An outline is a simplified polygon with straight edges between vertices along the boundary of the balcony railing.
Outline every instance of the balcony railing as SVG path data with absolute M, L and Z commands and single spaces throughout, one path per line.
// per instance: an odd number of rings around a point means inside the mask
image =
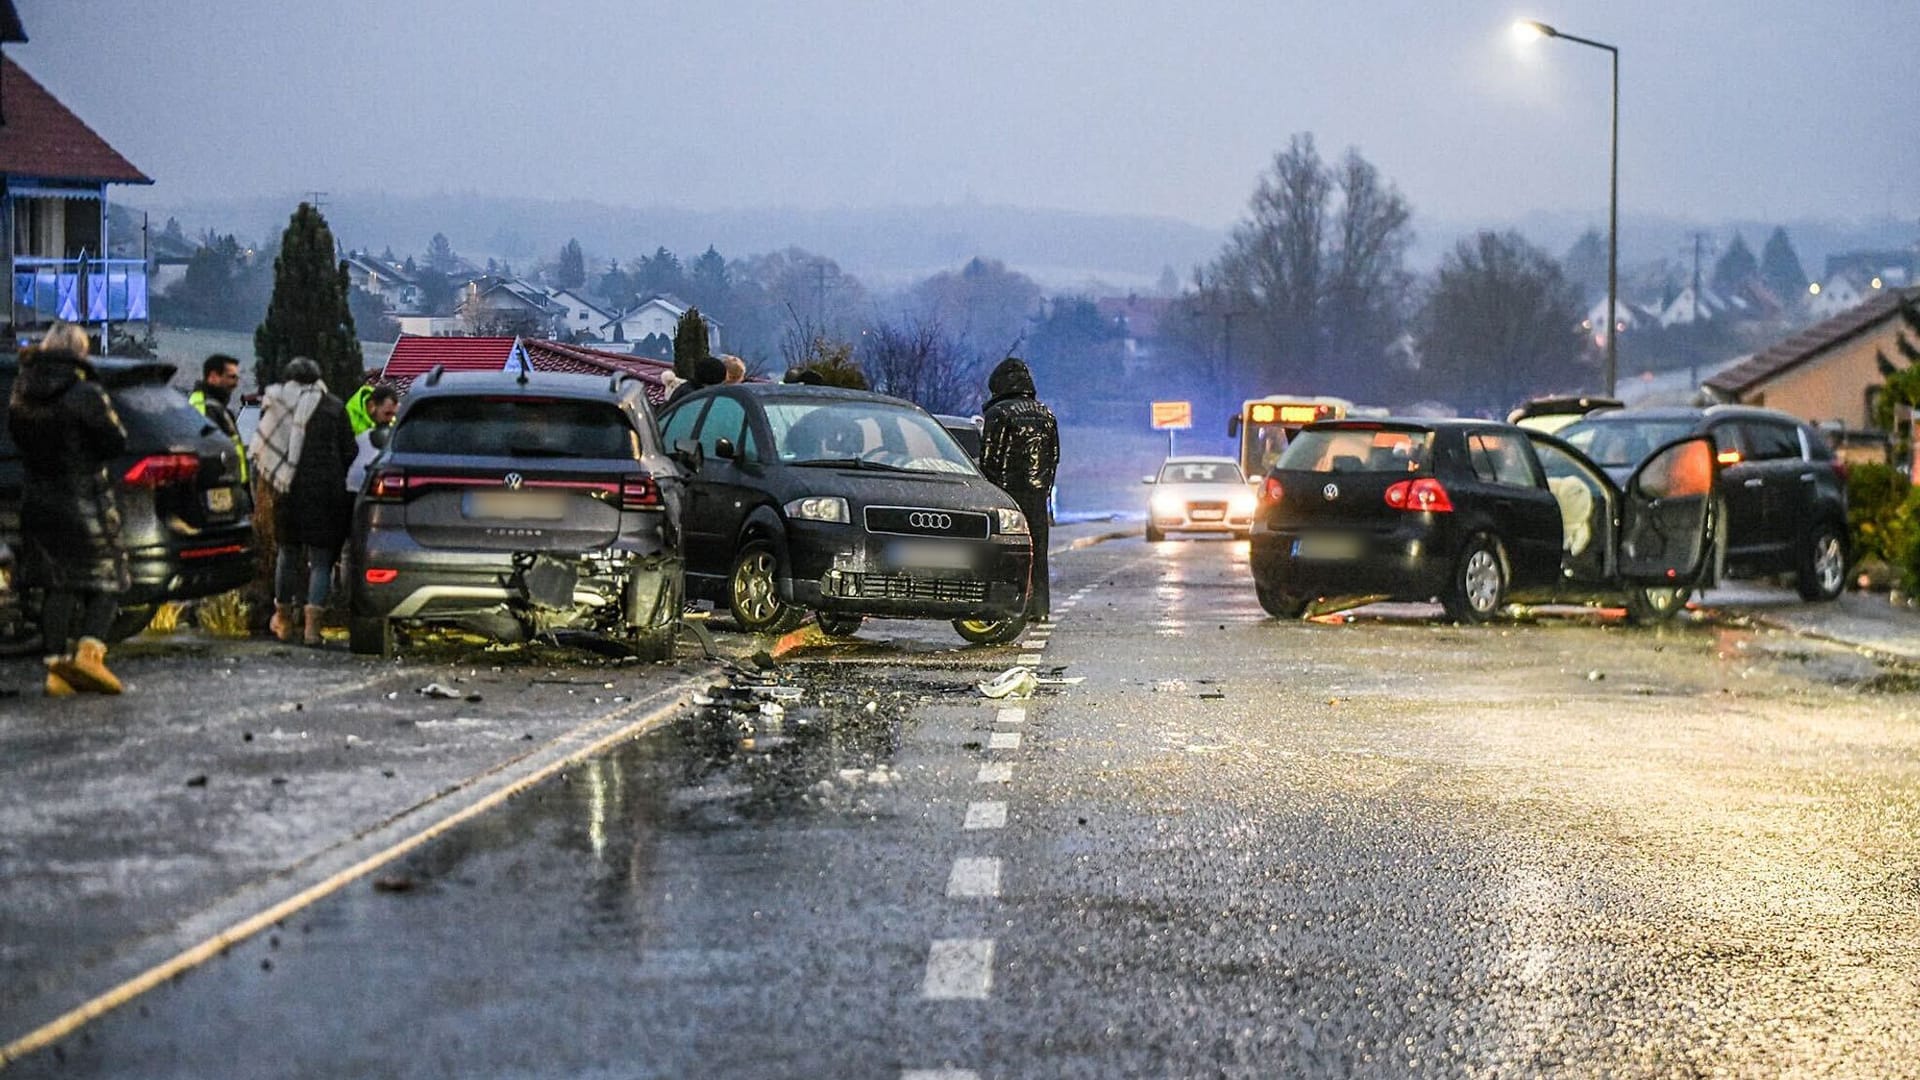
M 144 260 L 87 258 L 68 259 L 13 256 L 12 321 L 17 328 L 60 320 L 91 323 L 148 319 L 148 280 Z

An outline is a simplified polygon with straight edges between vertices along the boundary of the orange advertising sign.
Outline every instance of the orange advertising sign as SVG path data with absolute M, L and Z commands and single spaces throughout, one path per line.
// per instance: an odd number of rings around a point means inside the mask
M 1156 401 L 1151 403 L 1152 429 L 1157 430 L 1186 430 L 1192 428 L 1192 410 L 1190 401 Z

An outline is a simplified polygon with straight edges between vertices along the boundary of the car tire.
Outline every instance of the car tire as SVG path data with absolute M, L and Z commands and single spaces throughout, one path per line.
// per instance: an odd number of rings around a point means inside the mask
M 816 613 L 817 621 L 822 632 L 831 637 L 841 638 L 855 636 L 863 624 L 865 617 L 857 613 L 831 613 L 822 611 Z
M 1442 602 L 1448 616 L 1458 623 L 1483 623 L 1494 617 L 1505 606 L 1508 580 L 1505 558 L 1498 540 L 1481 532 L 1468 541 L 1454 567 Z
M 1797 559 L 1796 585 L 1800 596 L 1806 601 L 1833 601 L 1844 590 L 1848 556 L 1846 538 L 1843 532 L 1831 523 L 1823 523 L 1813 528 Z
M 1281 619 L 1297 619 L 1304 615 L 1311 599 L 1302 595 L 1290 593 L 1265 585 L 1256 578 L 1255 585 L 1256 596 L 1260 605 L 1269 615 Z
M 362 617 L 353 615 L 349 620 L 349 650 L 356 655 L 372 656 L 384 659 L 389 658 L 395 653 L 395 634 L 391 620 L 378 616 Z
M 116 612 L 114 618 L 107 631 L 106 641 L 111 644 L 122 642 L 144 631 L 152 621 L 156 610 L 156 605 L 146 604 L 121 607 Z
M 1689 587 L 1633 587 L 1626 592 L 1625 602 L 1628 623 L 1641 626 L 1657 625 L 1669 621 L 1685 608 L 1692 591 Z
M 1154 543 L 1162 541 L 1166 539 L 1166 533 L 1149 523 L 1145 529 L 1145 538 L 1147 542 Z
M 961 637 L 970 643 L 980 645 L 1000 645 L 1012 642 L 1023 632 L 1028 622 L 1025 614 L 999 620 L 979 620 L 957 619 L 952 621 L 952 626 Z
M 773 545 L 765 540 L 751 540 L 737 554 L 729 576 L 728 593 L 729 610 L 737 626 L 747 632 L 780 634 L 796 629 L 804 620 L 807 610 L 782 600 L 778 593 L 779 557 Z

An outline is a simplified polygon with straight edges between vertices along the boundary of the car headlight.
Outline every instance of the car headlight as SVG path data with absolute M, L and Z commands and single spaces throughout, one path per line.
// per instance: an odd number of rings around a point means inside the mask
M 793 500 L 784 505 L 784 510 L 789 518 L 812 521 L 846 523 L 850 521 L 849 504 L 845 498 L 832 496 L 812 496 Z
M 1155 494 L 1150 501 L 1151 509 L 1156 516 L 1170 517 L 1181 516 L 1184 512 L 1184 503 L 1179 497 L 1169 493 Z
M 1020 510 L 1012 508 L 995 508 L 997 532 L 1004 535 L 1026 535 L 1030 532 L 1026 517 Z
M 1230 513 L 1235 516 L 1251 516 L 1256 511 L 1256 499 L 1251 491 L 1242 491 L 1233 495 L 1230 501 Z

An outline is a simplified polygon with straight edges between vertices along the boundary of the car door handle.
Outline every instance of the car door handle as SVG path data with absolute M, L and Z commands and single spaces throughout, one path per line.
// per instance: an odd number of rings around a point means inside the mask
M 1750 478 L 1745 481 L 1743 486 L 1749 488 L 1761 488 L 1764 484 L 1764 480 L 1760 478 Z

